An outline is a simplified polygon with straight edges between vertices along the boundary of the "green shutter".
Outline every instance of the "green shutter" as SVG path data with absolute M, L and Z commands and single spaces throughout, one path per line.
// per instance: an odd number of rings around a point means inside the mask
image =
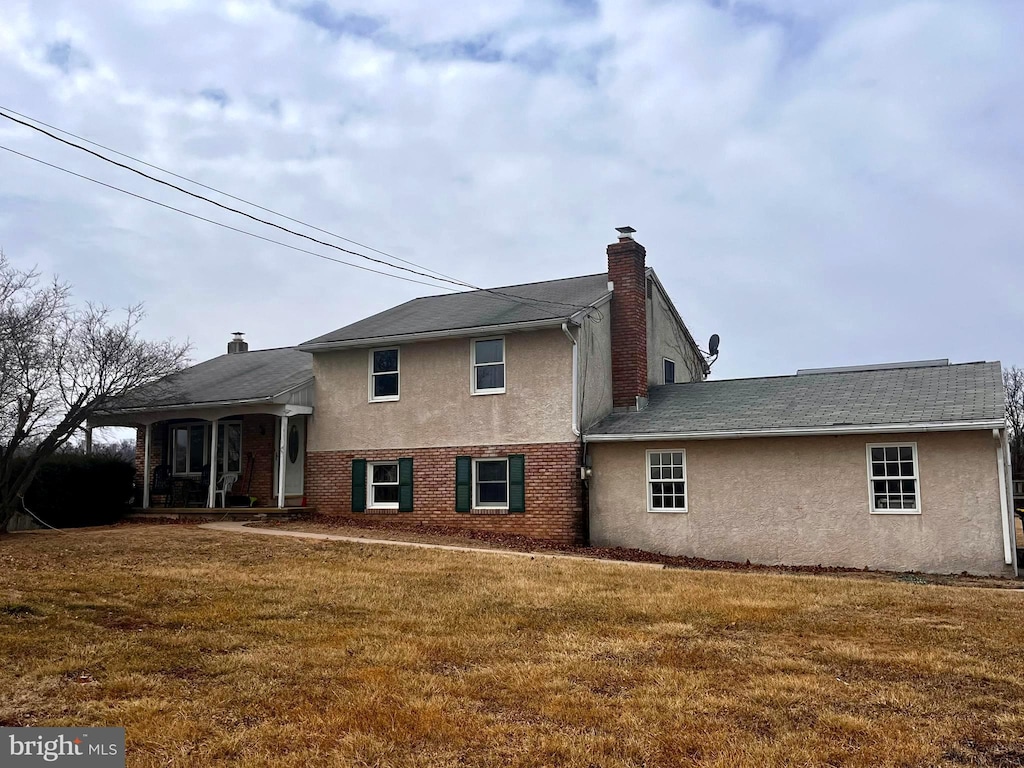
M 471 457 L 465 456 L 458 456 L 456 459 L 456 493 L 455 508 L 457 512 L 467 512 L 471 511 L 472 503 L 472 462 Z
M 366 459 L 353 459 L 352 464 L 352 512 L 364 512 L 366 508 Z
M 411 512 L 413 509 L 413 458 L 400 458 L 398 462 L 399 476 L 399 511 L 404 512 Z
M 525 455 L 510 455 L 508 459 L 509 477 L 509 512 L 525 512 Z

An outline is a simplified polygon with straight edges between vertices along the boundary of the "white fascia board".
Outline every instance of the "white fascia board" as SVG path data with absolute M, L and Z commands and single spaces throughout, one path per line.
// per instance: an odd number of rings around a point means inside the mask
M 455 337 L 472 337 L 549 328 L 558 328 L 568 319 L 565 315 L 541 320 L 454 329 L 416 333 L 373 337 L 313 344 L 304 344 L 297 346 L 299 350 L 313 353 L 340 349 L 374 347 L 433 340 Z
M 311 376 L 308 379 L 289 387 L 268 399 L 275 401 L 298 390 L 310 385 L 315 381 L 315 377 Z
M 903 433 L 981 430 L 986 429 L 1001 429 L 1006 425 L 1004 420 L 865 425 L 858 426 L 846 425 L 781 429 L 726 430 L 710 432 L 643 433 L 635 434 L 592 434 L 584 436 L 585 442 L 624 442 L 735 439 L 750 437 L 782 437 L 828 435 L 882 434 Z

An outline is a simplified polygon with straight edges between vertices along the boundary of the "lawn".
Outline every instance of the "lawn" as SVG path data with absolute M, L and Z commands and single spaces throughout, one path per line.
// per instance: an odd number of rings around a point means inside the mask
M 129 766 L 538 765 L 887 766 L 1024 764 L 1024 592 L 924 585 L 901 581 L 650 569 L 604 564 L 306 541 L 207 531 L 189 526 L 129 526 L 105 530 L 0 537 L 0 725 L 121 725 L 127 728 Z

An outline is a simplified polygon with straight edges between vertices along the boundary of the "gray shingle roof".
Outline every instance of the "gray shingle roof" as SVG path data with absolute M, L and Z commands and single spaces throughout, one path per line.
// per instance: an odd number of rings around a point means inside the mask
M 303 343 L 300 347 L 399 336 L 485 327 L 548 320 L 555 322 L 566 319 L 580 308 L 595 302 L 607 293 L 607 274 L 592 275 L 490 289 L 418 298 Z M 517 298 L 507 298 L 494 293 L 499 292 Z
M 973 421 L 997 421 L 1005 417 L 1000 363 L 994 362 L 863 371 L 712 381 L 651 387 L 649 405 L 644 411 L 609 415 L 590 431 L 588 435 L 696 434 L 756 430 L 797 430 L 805 428 L 875 426 L 894 424 L 936 424 Z
M 155 409 L 178 405 L 264 400 L 272 398 L 312 378 L 312 355 L 294 348 L 279 348 L 223 355 L 198 364 L 166 378 L 132 391 L 105 411 L 110 414 L 126 409 L 151 408 Z

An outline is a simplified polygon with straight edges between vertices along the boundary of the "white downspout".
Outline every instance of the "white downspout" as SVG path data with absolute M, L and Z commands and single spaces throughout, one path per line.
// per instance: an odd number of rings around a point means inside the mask
M 572 345 L 572 431 L 575 436 L 580 436 L 579 418 L 578 383 L 579 355 L 579 347 L 576 339 L 568 329 L 568 324 L 564 321 L 561 325 L 562 331 L 570 341 Z
M 994 429 L 992 434 L 997 440 L 997 450 L 998 472 L 1000 504 L 1001 511 L 1004 553 L 1004 562 L 1008 565 L 1013 565 L 1014 557 L 1012 535 L 1014 531 L 1011 516 L 1012 512 L 1008 509 L 1006 473 L 1004 455 L 1004 447 L 1005 437 L 1004 430 Z

